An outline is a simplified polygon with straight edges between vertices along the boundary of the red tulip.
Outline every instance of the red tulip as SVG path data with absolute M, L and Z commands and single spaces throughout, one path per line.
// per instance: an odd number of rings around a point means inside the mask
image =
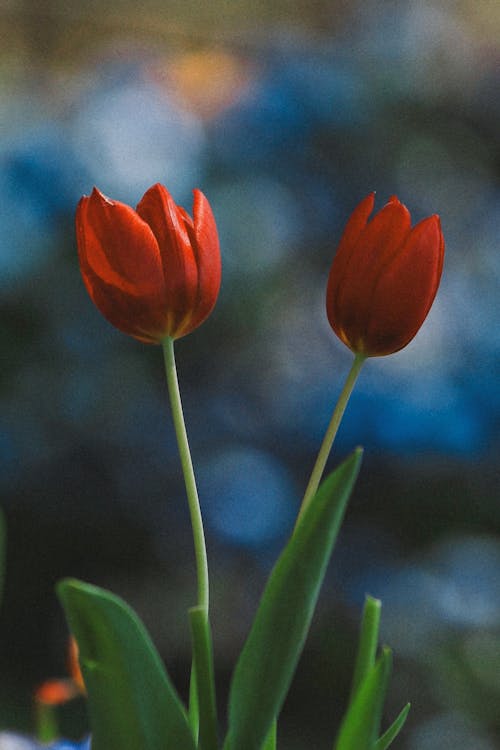
M 439 286 L 444 256 L 444 241 L 438 216 L 434 215 L 423 220 L 412 228 L 410 215 L 406 207 L 394 196 L 368 223 L 374 204 L 373 192 L 359 204 L 351 216 L 342 235 L 329 275 L 326 299 L 327 315 L 332 328 L 339 337 L 353 352 L 366 356 L 379 356 L 393 353 L 405 347 L 417 333 L 429 311 Z
M 165 187 L 156 183 L 145 194 L 135 210 L 123 203 L 110 200 L 95 188 L 90 196 L 84 196 L 79 203 L 76 215 L 76 229 L 81 273 L 89 295 L 102 314 L 118 329 L 146 343 L 159 343 L 167 336 L 176 339 L 190 333 L 204 321 L 213 309 L 219 292 L 221 277 L 221 264 L 216 224 L 208 201 L 200 190 L 194 190 L 193 218 L 182 208 L 177 206 Z

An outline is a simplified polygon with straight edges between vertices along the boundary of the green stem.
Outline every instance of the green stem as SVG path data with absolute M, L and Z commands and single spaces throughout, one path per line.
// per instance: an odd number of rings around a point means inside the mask
M 209 590 L 208 567 L 205 540 L 201 513 L 196 483 L 184 419 L 174 354 L 174 340 L 170 337 L 166 337 L 162 343 L 167 381 L 173 420 L 185 483 L 193 534 L 196 561 L 198 590 L 198 606 L 204 609 L 208 618 L 209 600 Z
M 40 701 L 36 706 L 36 735 L 38 740 L 42 743 L 47 743 L 55 741 L 60 736 L 56 708 L 52 705 L 46 704 Z
M 199 607 L 193 607 L 189 611 L 194 661 L 194 669 L 198 709 L 198 727 L 199 731 L 198 744 L 199 750 L 217 750 L 218 746 L 217 731 L 217 716 L 215 692 L 214 671 L 212 641 L 210 627 L 205 611 Z
M 316 493 L 324 471 L 332 446 L 349 399 L 366 356 L 358 353 L 355 357 L 349 373 L 334 410 L 309 480 L 299 512 L 297 522 L 300 518 Z

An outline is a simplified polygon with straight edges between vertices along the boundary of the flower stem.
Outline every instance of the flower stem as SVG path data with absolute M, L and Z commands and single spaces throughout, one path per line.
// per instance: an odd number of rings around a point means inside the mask
M 318 489 L 332 446 L 349 399 L 366 356 L 360 353 L 356 354 L 352 365 L 334 410 L 320 449 L 307 486 L 298 515 L 297 523 L 308 506 Z
M 174 351 L 174 340 L 170 337 L 166 337 L 162 343 L 168 388 L 173 420 L 184 478 L 191 520 L 196 560 L 198 591 L 198 606 L 203 608 L 208 618 L 209 600 L 209 585 L 207 557 L 203 525 L 195 477 L 184 419 L 176 367 Z

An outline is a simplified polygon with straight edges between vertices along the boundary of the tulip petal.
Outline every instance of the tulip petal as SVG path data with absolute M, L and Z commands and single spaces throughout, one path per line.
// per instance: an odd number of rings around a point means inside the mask
M 148 343 L 158 342 L 165 333 L 164 284 L 158 246 L 149 226 L 129 207 L 124 204 L 110 201 L 95 189 L 91 196 L 82 198 L 77 208 L 76 221 L 77 239 L 80 265 L 83 281 L 93 302 L 110 323 L 124 332 Z
M 183 325 L 187 315 L 191 313 L 196 302 L 198 289 L 198 271 L 190 237 L 186 228 L 183 209 L 179 208 L 166 188 L 159 184 L 155 184 L 144 195 L 137 207 L 137 212 L 151 228 L 159 246 L 164 278 L 166 298 L 168 302 L 171 335 L 175 337 Z
M 356 207 L 350 217 L 342 234 L 331 268 L 328 280 L 327 293 L 327 303 L 328 307 L 333 308 L 337 292 L 344 276 L 345 271 L 348 265 L 351 253 L 361 233 L 367 224 L 368 218 L 373 210 L 375 195 L 373 191 Z
M 390 200 L 373 218 L 366 226 L 359 236 L 350 256 L 350 263 L 355 268 L 358 263 L 362 263 L 366 274 L 355 274 L 366 290 L 366 279 L 367 275 L 374 283 L 380 268 L 401 246 L 410 232 L 411 224 L 411 219 L 408 209 L 397 200 Z M 364 275 L 365 281 L 361 280 Z
M 190 236 L 198 269 L 198 282 L 197 299 L 193 314 L 189 322 L 189 330 L 193 330 L 207 318 L 215 305 L 221 285 L 221 262 L 218 235 L 214 216 L 207 198 L 201 191 L 196 189 L 192 192 L 194 196 L 193 209 L 193 222 L 188 215 L 186 221 L 186 228 Z
M 397 200 L 390 200 L 374 217 L 360 234 L 349 258 L 344 275 L 344 282 L 340 285 L 335 300 L 334 319 L 342 319 L 344 336 L 349 340 L 351 347 L 358 351 L 365 351 L 366 329 L 375 286 L 381 269 L 403 244 L 410 232 L 411 218 L 407 208 Z
M 371 302 L 366 339 L 370 342 L 370 355 L 377 356 L 397 351 L 407 345 L 419 330 L 428 313 L 436 294 L 440 279 L 444 254 L 444 242 L 438 216 L 431 216 L 415 226 L 398 252 L 381 271 Z
M 354 210 L 349 218 L 339 243 L 335 258 L 340 276 L 343 270 L 342 266 L 348 261 L 350 254 L 355 246 L 360 235 L 367 225 L 368 219 L 373 210 L 375 198 L 375 192 L 372 192 L 362 201 L 358 205 Z
M 90 197 L 82 198 L 77 209 L 76 219 L 77 239 L 79 251 L 96 275 L 105 281 L 131 293 L 148 295 L 160 293 L 162 289 L 161 261 L 158 245 L 150 228 L 137 214 L 132 208 L 118 201 L 111 201 L 95 188 Z
M 95 274 L 90 266 L 86 265 L 84 259 L 80 258 L 80 263 L 83 281 L 91 299 L 104 317 L 115 327 L 127 334 L 145 343 L 158 343 L 169 333 L 164 298 L 139 296 L 130 293 L 115 285 L 106 283 L 103 279 Z

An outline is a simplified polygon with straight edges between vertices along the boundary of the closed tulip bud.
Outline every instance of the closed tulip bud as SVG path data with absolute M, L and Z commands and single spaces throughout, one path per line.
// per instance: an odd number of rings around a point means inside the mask
M 215 221 L 208 201 L 200 190 L 194 190 L 193 218 L 182 208 L 177 206 L 165 187 L 156 183 L 145 194 L 135 210 L 123 203 L 110 200 L 95 188 L 91 195 L 80 199 L 76 215 L 76 229 L 81 273 L 89 295 L 99 310 L 115 327 L 143 342 L 160 343 L 167 337 L 174 339 L 187 335 L 205 320 L 215 305 L 221 283 L 221 265 L 218 236 Z
M 343 232 L 329 275 L 326 299 L 327 316 L 331 326 L 340 339 L 355 353 L 365 357 L 388 355 L 405 347 L 417 333 L 430 310 L 440 282 L 444 256 L 444 241 L 438 216 L 434 215 L 423 220 L 412 228 L 409 211 L 396 197 L 392 197 L 386 205 L 368 221 L 374 205 L 374 193 L 360 203 L 351 216 Z

